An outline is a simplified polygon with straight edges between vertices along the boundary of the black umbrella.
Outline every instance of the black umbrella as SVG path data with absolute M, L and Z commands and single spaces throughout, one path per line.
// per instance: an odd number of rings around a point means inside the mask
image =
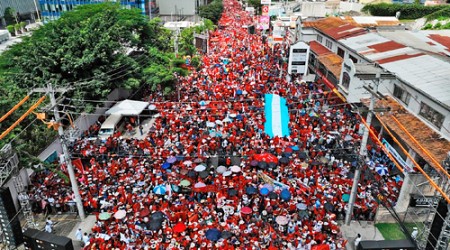
M 255 187 L 251 186 L 250 186 L 246 188 L 246 193 L 250 195 L 255 194 L 257 193 L 257 189 Z
M 289 158 L 285 157 L 283 157 L 279 159 L 279 163 L 282 164 L 288 164 L 289 162 Z
M 258 163 L 258 167 L 261 169 L 267 169 L 268 165 L 266 162 L 262 162 L 262 161 Z
M 192 170 L 189 170 L 187 174 L 188 177 L 193 178 L 196 176 L 196 172 Z
M 271 163 L 268 163 L 268 167 L 269 169 L 273 169 L 277 167 L 277 164 L 273 162 L 269 162 Z
M 209 172 L 207 171 L 203 171 L 199 173 L 199 175 L 201 178 L 205 178 L 209 176 Z
M 231 232 L 227 231 L 223 231 L 221 235 L 222 238 L 225 239 L 231 238 L 233 235 Z
M 278 195 L 274 192 L 269 192 L 268 197 L 271 199 L 277 199 L 278 197 Z
M 232 196 L 236 196 L 238 192 L 237 191 L 236 189 L 232 188 L 230 189 L 228 189 L 228 195 Z
M 307 158 L 307 154 L 304 152 L 300 152 L 298 156 L 300 159 L 306 159 Z
M 334 206 L 330 203 L 326 203 L 324 206 L 325 210 L 327 210 L 329 212 L 333 212 L 334 210 Z
M 151 216 L 151 220 L 164 220 L 165 218 L 165 216 L 163 212 L 157 211 L 158 212 L 154 212 Z
M 156 220 L 151 220 L 148 225 L 148 229 L 152 231 L 157 231 L 161 229 L 162 228 L 162 224 L 163 220 L 161 219 L 154 219 Z
M 318 161 L 313 161 L 311 164 L 311 165 L 316 166 L 323 164 L 322 163 Z

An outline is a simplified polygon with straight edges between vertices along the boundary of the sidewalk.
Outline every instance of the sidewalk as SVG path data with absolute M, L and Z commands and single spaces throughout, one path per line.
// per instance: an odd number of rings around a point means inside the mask
M 347 250 L 351 250 L 355 249 L 354 245 L 354 241 L 358 233 L 362 235 L 362 241 L 367 240 L 384 240 L 384 239 L 379 230 L 375 226 L 374 222 L 370 221 L 351 221 L 350 225 L 345 225 L 343 221 L 339 222 L 343 236 L 348 241 L 347 245 Z
M 84 221 L 82 222 L 77 222 L 72 229 L 68 235 L 64 235 L 72 239 L 73 243 L 74 249 L 81 249 L 80 245 L 77 239 L 75 238 L 76 232 L 80 227 L 84 235 L 85 231 L 87 234 L 91 233 L 91 230 L 95 224 L 96 220 L 96 216 L 94 215 L 88 215 Z

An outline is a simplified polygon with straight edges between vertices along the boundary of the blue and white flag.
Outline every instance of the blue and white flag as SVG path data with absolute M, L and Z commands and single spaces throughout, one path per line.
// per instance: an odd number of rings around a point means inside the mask
M 291 135 L 288 127 L 289 121 L 289 114 L 288 109 L 286 103 L 286 99 L 279 96 L 275 94 L 265 94 L 265 116 L 266 120 L 264 126 L 265 133 L 269 135 L 272 138 L 276 136 L 282 137 Z

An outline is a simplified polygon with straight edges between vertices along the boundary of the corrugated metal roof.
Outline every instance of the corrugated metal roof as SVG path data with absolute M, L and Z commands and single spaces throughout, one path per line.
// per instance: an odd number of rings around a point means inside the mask
M 369 47 L 378 44 L 383 43 L 391 41 L 390 40 L 381 36 L 376 33 L 370 32 L 372 33 L 368 33 L 344 39 L 339 40 L 341 43 L 354 50 L 359 53 L 360 52 L 368 51 L 373 49 Z
M 450 150 L 450 141 L 440 139 L 440 135 L 414 115 L 407 111 L 404 107 L 391 97 L 386 100 L 377 100 L 375 107 L 379 108 L 386 107 L 390 107 L 392 113 L 415 139 L 421 143 L 422 147 L 426 149 L 436 159 L 440 162 L 445 159 L 447 154 Z M 387 114 L 385 115 L 379 115 L 380 119 L 392 130 L 416 152 L 430 164 L 435 167 L 436 167 L 430 157 L 423 152 L 409 137 L 398 125 L 392 118 L 392 115 Z M 369 98 L 361 101 L 368 106 Z
M 333 53 L 330 50 L 321 44 L 315 41 L 312 41 L 308 44 L 310 45 L 310 49 L 318 56 L 330 53 Z
M 445 40 L 439 39 L 442 37 L 450 37 L 450 30 L 431 30 L 409 31 L 401 31 L 399 30 L 394 32 L 392 31 L 379 31 L 378 33 L 382 36 L 386 38 L 407 46 L 413 47 L 417 49 L 428 51 L 433 53 L 437 53 L 446 55 L 450 55 L 449 46 L 450 46 Z M 445 44 L 441 44 L 442 41 Z
M 436 58 L 431 55 L 422 55 L 386 63 L 380 63 L 382 67 L 394 73 L 407 82 L 416 88 L 421 90 L 437 100 L 450 107 L 450 86 L 449 82 L 450 76 L 450 63 Z
M 333 53 L 329 53 L 331 54 L 327 54 L 319 56 L 318 59 L 335 77 L 339 79 L 341 71 L 343 59 L 339 56 Z

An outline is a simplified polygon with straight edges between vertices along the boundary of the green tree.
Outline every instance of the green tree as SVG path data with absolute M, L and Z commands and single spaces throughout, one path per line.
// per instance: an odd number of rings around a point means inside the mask
M 257 15 L 261 13 L 262 3 L 261 5 L 261 0 L 248 0 L 248 4 L 253 7 L 255 8 L 255 12 L 256 12 L 255 14 Z
M 49 82 L 53 83 L 57 86 L 70 86 L 74 89 L 64 95 L 76 99 L 96 99 L 100 100 L 117 87 L 132 89 L 137 89 L 150 78 L 151 70 L 143 71 L 149 67 L 158 65 L 158 70 L 166 69 L 167 75 L 158 74 L 159 79 L 153 79 L 155 84 L 174 85 L 174 78 L 173 73 L 180 69 L 171 66 L 170 41 L 170 32 L 162 27 L 160 20 L 156 18 L 149 22 L 137 9 L 123 9 L 117 4 L 105 3 L 79 6 L 75 10 L 64 13 L 60 19 L 49 23 L 35 31 L 30 37 L 24 37 L 22 42 L 15 45 L 0 55 L 0 114 L 5 114 L 20 100 L 24 97 L 31 88 L 43 86 Z M 14 145 L 20 145 L 20 155 L 26 158 L 25 165 L 35 162 L 31 156 L 36 155 L 55 138 L 56 132 L 49 129 L 39 121 L 31 124 L 34 120 L 34 116 L 30 115 L 4 139 L 0 141 L 0 147 L 14 139 Z M 39 96 L 35 94 L 21 108 L 0 124 L 2 131 L 9 127 L 24 111 L 30 107 Z M 72 105 L 88 111 L 93 107 L 82 102 L 73 101 Z M 157 52 L 163 58 L 159 65 L 151 61 L 151 57 L 156 58 L 150 53 Z M 30 124 L 25 131 L 21 129 Z M 149 47 L 155 50 L 149 52 Z
M 7 7 L 4 12 L 4 16 L 6 23 L 11 25 L 12 24 L 18 23 L 18 19 L 17 14 L 15 9 L 11 7 Z
M 199 7 L 199 15 L 204 18 L 206 18 L 210 20 L 215 24 L 217 24 L 222 14 L 223 10 L 223 5 L 222 0 L 215 0 L 210 3 L 210 4 L 202 6 Z

